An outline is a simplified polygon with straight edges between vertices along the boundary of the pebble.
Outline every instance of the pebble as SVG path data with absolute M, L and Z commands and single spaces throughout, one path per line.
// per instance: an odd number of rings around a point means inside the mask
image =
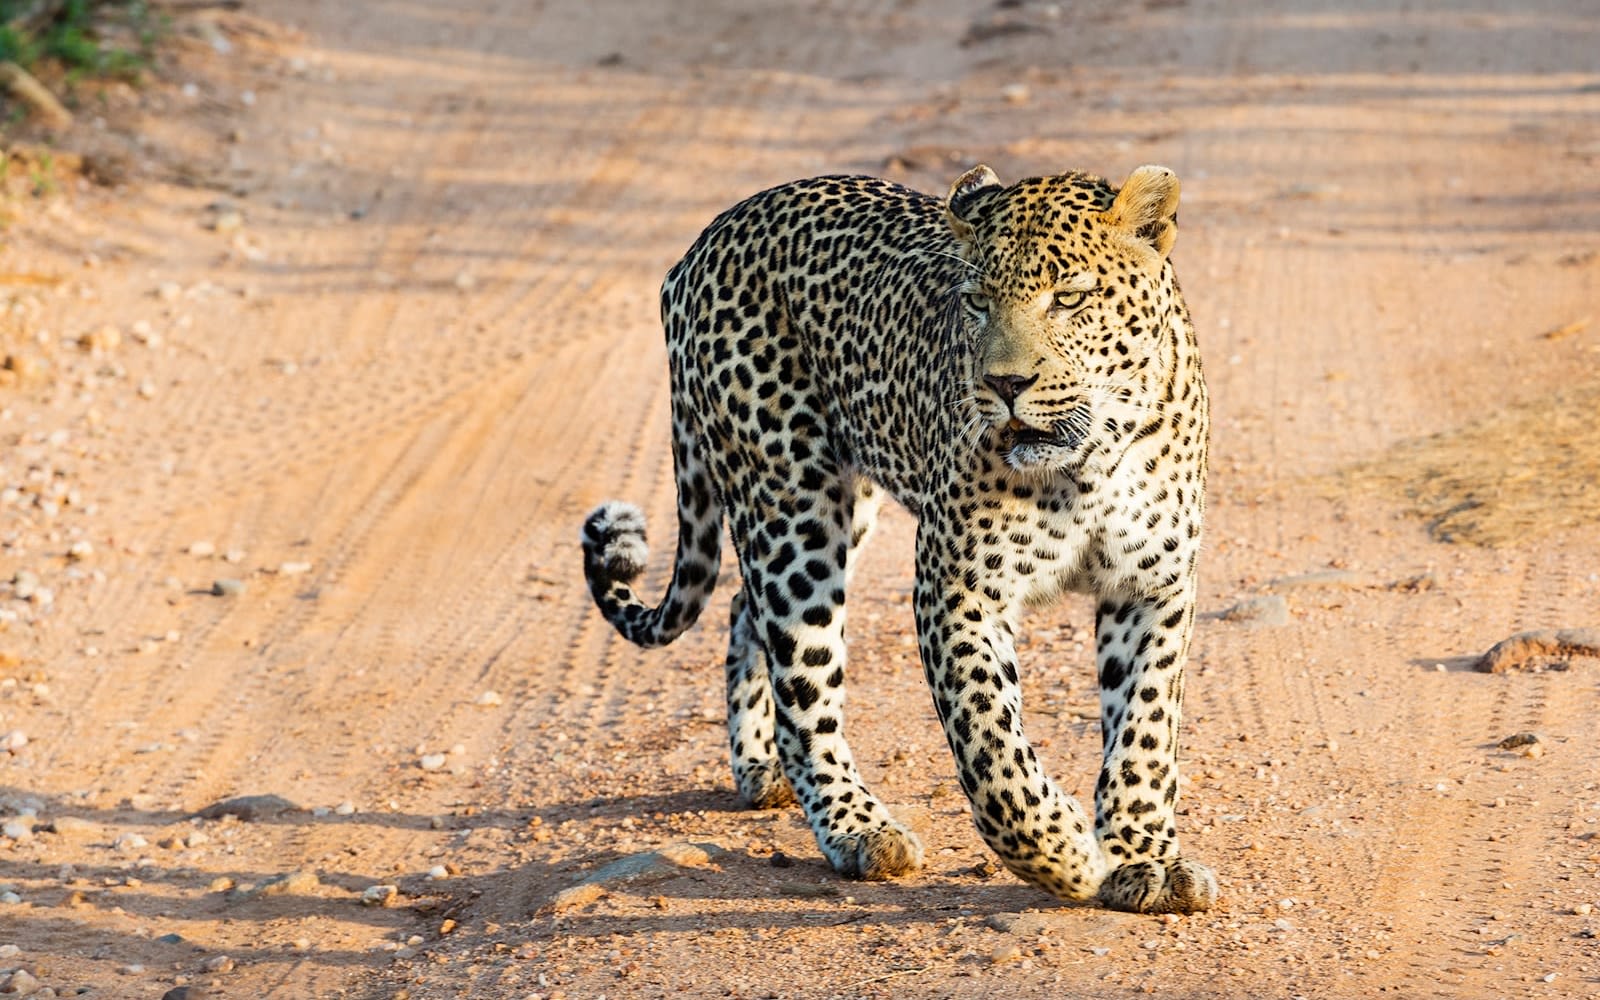
M 82 561 L 91 557 L 94 553 L 94 548 L 91 542 L 84 540 L 79 540 L 70 546 L 67 553 L 69 560 L 76 561 Z
M 333 809 L 334 815 L 345 816 L 353 815 L 356 811 L 354 804 L 347 800 L 337 804 Z
M 486 690 L 477 697 L 474 703 L 479 706 L 488 707 L 498 706 L 502 704 L 502 698 L 495 690 Z
M 1290 618 L 1287 602 L 1283 596 L 1275 594 L 1268 594 L 1249 598 L 1222 612 L 1220 616 L 1223 621 L 1270 626 L 1279 626 L 1288 625 Z
M 363 891 L 360 898 L 361 905 L 365 907 L 380 908 L 390 905 L 399 895 L 399 891 L 396 886 L 389 884 L 372 885 Z
M 40 587 L 40 580 L 36 573 L 29 570 L 24 569 L 16 571 L 12 580 L 14 597 L 25 600 L 33 597 Z
M 313 567 L 311 562 L 297 561 L 288 561 L 280 564 L 278 568 L 278 574 L 287 576 L 303 575 L 310 572 Z
M 12 959 L 20 955 L 22 950 L 19 946 L 9 943 L 4 944 L 0 944 L 0 961 Z
M 169 990 L 162 995 L 162 1000 L 206 1000 L 211 994 L 202 987 L 187 985 L 182 985 Z
M 1005 101 L 1012 104 L 1026 104 L 1031 98 L 1031 89 L 1024 83 L 1012 83 L 1001 88 L 1001 94 Z
M 1591 903 L 1585 902 L 1573 906 L 1571 911 L 1574 915 L 1585 916 L 1590 915 L 1593 911 L 1594 907 Z
M 23 731 L 19 729 L 0 734 L 0 751 L 14 753 L 27 746 L 29 739 Z
M 192 542 L 187 548 L 187 553 L 192 556 L 202 558 L 207 558 L 213 556 L 216 550 L 214 543 L 208 541 L 203 540 Z
M 297 871 L 271 877 L 245 895 L 256 896 L 269 896 L 307 893 L 317 888 L 320 884 L 318 876 L 311 872 Z
M 18 817 L 4 821 L 0 826 L 0 834 L 14 841 L 25 841 L 31 839 L 33 835 L 33 824 L 29 818 Z
M 442 753 L 424 754 L 418 761 L 418 765 L 422 770 L 429 771 L 434 771 L 443 768 L 447 760 L 447 756 Z
M 15 969 L 0 985 L 0 993 L 13 995 L 24 996 L 36 993 L 41 987 L 40 981 L 25 969 Z
M 243 226 L 244 220 L 242 214 L 238 210 L 229 209 L 218 212 L 215 217 L 211 220 L 209 228 L 216 232 L 224 234 L 237 231 Z
M 427 873 L 427 877 L 431 880 L 441 880 L 447 878 L 449 874 L 445 866 L 441 865 L 436 865 L 430 868 Z
M 147 839 L 138 833 L 129 832 L 118 835 L 113 842 L 113 847 L 118 850 L 125 851 L 134 851 L 144 849 L 149 845 Z
M 1014 943 L 1000 945 L 990 953 L 989 959 L 991 964 L 998 965 L 1020 960 L 1022 954 L 1020 946 Z
M 242 595 L 246 589 L 243 581 L 236 578 L 218 578 L 212 584 L 211 593 L 216 596 L 236 597 Z
M 300 806 L 280 796 L 268 794 L 240 796 L 218 802 L 203 808 L 194 814 L 197 818 L 218 819 L 231 814 L 244 823 L 273 817 L 286 812 L 300 811 Z
M 236 964 L 232 958 L 226 955 L 219 955 L 206 959 L 201 966 L 202 970 L 210 974 L 217 974 L 230 972 L 235 968 Z
M 53 819 L 46 828 L 50 832 L 69 839 L 78 840 L 87 840 L 101 835 L 102 831 L 99 825 L 79 817 L 71 816 L 60 816 Z
M 14 891 L 7 890 L 0 893 L 0 904 L 7 905 L 19 905 L 22 901 L 22 897 Z

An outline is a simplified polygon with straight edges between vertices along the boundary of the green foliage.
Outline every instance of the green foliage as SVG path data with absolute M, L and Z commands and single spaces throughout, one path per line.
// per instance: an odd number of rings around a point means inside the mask
M 74 78 L 84 75 L 135 78 L 148 63 L 158 28 L 146 0 L 67 0 L 58 4 L 43 0 L 0 0 L 0 59 L 11 60 L 26 68 L 42 61 L 58 62 Z M 119 44 L 107 35 L 126 36 L 128 44 Z M 113 25 L 126 30 L 110 34 L 104 29 Z

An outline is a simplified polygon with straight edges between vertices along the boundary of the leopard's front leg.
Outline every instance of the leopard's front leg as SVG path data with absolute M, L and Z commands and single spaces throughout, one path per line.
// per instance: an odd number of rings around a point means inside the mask
M 1194 617 L 1193 587 L 1187 583 L 1161 596 L 1140 598 L 1102 598 L 1097 609 L 1097 664 L 1102 706 L 1103 763 L 1096 791 L 1096 836 L 1113 868 L 1098 895 L 1107 907 L 1138 912 L 1194 912 L 1209 909 L 1219 892 L 1211 869 L 1180 856 L 1175 816 L 1179 779 L 1177 759 L 1184 683 L 1183 669 Z
M 1063 793 L 1044 771 L 1025 734 L 1010 616 L 1021 599 L 1002 568 L 984 577 L 959 556 L 965 545 L 949 542 L 931 518 L 920 528 L 915 606 L 922 660 L 937 712 L 951 748 L 980 835 L 1010 872 L 1056 896 L 1074 900 L 1094 899 L 1108 868 L 1087 812 L 1074 798 Z

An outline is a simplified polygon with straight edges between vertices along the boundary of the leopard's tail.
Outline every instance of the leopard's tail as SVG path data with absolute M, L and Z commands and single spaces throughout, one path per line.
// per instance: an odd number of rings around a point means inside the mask
M 632 504 L 612 500 L 595 509 L 586 519 L 581 534 L 586 580 L 602 615 L 627 639 L 647 649 L 668 644 L 693 625 L 707 604 L 715 586 L 720 565 L 722 510 L 688 434 L 677 434 L 674 452 L 677 475 L 679 532 L 673 576 L 664 600 L 654 607 L 643 602 L 632 587 L 648 562 L 644 513 Z

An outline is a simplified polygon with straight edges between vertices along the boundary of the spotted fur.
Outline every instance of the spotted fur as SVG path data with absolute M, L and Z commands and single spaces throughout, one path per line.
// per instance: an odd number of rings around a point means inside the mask
M 845 594 L 851 568 L 885 491 L 919 517 L 915 613 L 922 664 L 980 834 L 1011 872 L 1057 896 L 1141 912 L 1206 910 L 1218 892 L 1210 870 L 1180 856 L 1176 823 L 1178 734 L 1204 504 L 1208 408 L 1195 336 L 1168 255 L 1176 235 L 1177 178 L 1163 167 L 1139 167 L 1119 189 L 1082 172 L 1005 185 L 982 166 L 960 177 L 943 202 L 878 179 L 833 176 L 795 182 L 758 194 L 717 217 L 665 279 L 661 304 L 669 351 L 679 528 L 675 570 L 665 600 L 651 607 L 631 589 L 647 558 L 638 509 L 614 501 L 594 511 L 582 529 L 587 579 L 601 611 L 626 637 L 647 647 L 668 643 L 696 620 L 716 583 L 725 515 L 742 570 L 726 664 L 732 768 L 742 797 L 763 808 L 798 799 L 828 860 L 840 873 L 875 880 L 917 868 L 923 848 L 864 785 L 844 736 Z M 1046 776 L 1024 734 L 1014 641 L 1020 610 L 1070 591 L 1095 594 L 1103 754 L 1093 819 Z

